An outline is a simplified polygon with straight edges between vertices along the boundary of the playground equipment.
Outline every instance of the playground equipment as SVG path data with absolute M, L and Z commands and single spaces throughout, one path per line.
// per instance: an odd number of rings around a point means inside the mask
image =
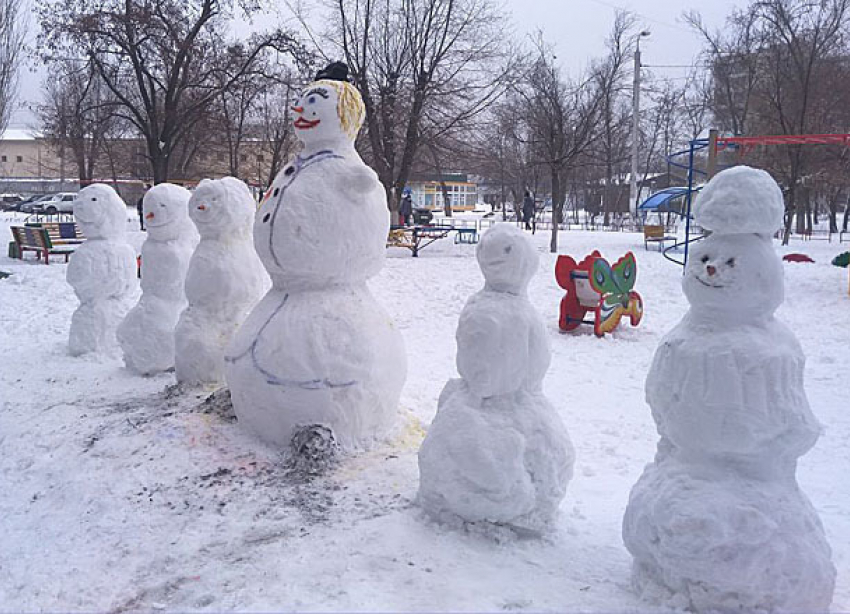
M 781 135 L 720 137 L 717 130 L 710 130 L 708 138 L 691 140 L 687 149 L 670 154 L 667 158 L 670 165 L 687 171 L 687 190 L 685 194 L 685 208 L 683 214 L 685 221 L 685 239 L 665 249 L 663 253 L 666 258 L 684 267 L 687 263 L 689 245 L 704 238 L 702 234 L 691 238 L 691 212 L 694 195 L 701 188 L 694 185 L 695 173 L 710 179 L 720 167 L 717 163 L 717 153 L 726 150 L 737 150 L 739 155 L 743 156 L 757 146 L 772 145 L 850 145 L 850 134 Z M 708 149 L 707 171 L 694 168 L 695 154 L 704 149 Z M 668 252 L 684 247 L 683 260 L 679 261 L 671 256 Z M 675 160 L 684 155 L 689 156 L 687 165 Z
M 633 252 L 628 252 L 612 266 L 601 255 L 599 251 L 594 251 L 578 263 L 570 256 L 562 255 L 557 258 L 555 273 L 557 282 L 567 293 L 561 300 L 559 326 L 562 332 L 573 330 L 581 324 L 593 324 L 595 334 L 599 337 L 614 330 L 623 316 L 628 315 L 632 326 L 638 326 L 643 314 L 643 304 L 640 295 L 634 290 L 637 268 L 636 260 Z M 594 313 L 594 320 L 584 320 L 588 310 Z

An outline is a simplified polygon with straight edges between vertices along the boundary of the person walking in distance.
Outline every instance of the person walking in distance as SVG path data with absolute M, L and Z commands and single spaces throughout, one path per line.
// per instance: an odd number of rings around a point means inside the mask
M 140 227 L 140 231 L 145 231 L 144 217 L 143 206 L 143 201 L 145 193 L 152 187 L 148 184 L 144 184 L 143 192 L 137 201 L 136 206 L 137 211 L 139 219 Z
M 525 222 L 525 230 L 532 230 L 532 222 L 534 215 L 534 199 L 529 190 L 525 191 L 522 209 L 524 224 Z
M 399 209 L 400 225 L 405 226 L 411 225 L 412 217 L 412 197 L 409 188 L 404 190 Z

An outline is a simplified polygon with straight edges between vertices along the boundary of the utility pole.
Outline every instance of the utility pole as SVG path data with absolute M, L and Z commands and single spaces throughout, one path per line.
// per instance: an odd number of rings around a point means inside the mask
M 630 186 L 630 211 L 634 219 L 637 219 L 638 195 L 638 185 L 637 181 L 638 169 L 638 155 L 639 131 L 641 61 L 640 46 L 640 38 L 651 34 L 648 30 L 644 30 L 636 35 L 636 46 L 634 54 L 634 66 L 632 112 L 632 136 Z

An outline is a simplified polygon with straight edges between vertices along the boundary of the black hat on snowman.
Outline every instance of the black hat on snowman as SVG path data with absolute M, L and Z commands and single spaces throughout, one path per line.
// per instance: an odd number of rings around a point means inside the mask
M 698 196 L 695 205 L 695 220 L 700 226 L 719 235 L 742 234 L 757 234 L 770 237 L 782 226 L 784 211 L 784 201 L 781 189 L 774 179 L 766 171 L 742 165 L 721 171 L 706 184 Z
M 329 64 L 324 68 L 317 72 L 314 81 L 325 80 L 348 82 L 350 82 L 349 73 L 349 68 L 345 62 L 337 61 Z

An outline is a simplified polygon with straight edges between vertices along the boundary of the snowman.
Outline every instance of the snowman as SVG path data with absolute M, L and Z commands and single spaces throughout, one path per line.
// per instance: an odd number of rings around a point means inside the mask
M 682 286 L 691 309 L 659 345 L 646 381 L 646 396 L 660 435 L 656 456 L 632 490 L 623 525 L 623 539 L 633 558 L 633 584 L 645 599 L 695 611 L 827 611 L 834 587 L 835 571 L 819 517 L 795 480 L 797 460 L 816 443 L 821 430 L 809 407 L 802 382 L 805 358 L 794 334 L 773 316 L 784 299 L 783 272 L 770 238 L 782 223 L 784 207 L 781 189 L 766 172 L 742 166 L 720 172 L 705 187 L 696 203 L 695 221 L 713 233 L 692 247 Z
M 457 367 L 462 379 L 449 380 L 439 398 L 438 411 L 419 452 L 420 485 L 418 503 L 433 516 L 444 521 L 457 517 L 471 523 L 486 522 L 507 526 L 521 533 L 541 533 L 553 522 L 571 476 L 574 454 L 568 435 L 557 413 L 542 392 L 542 382 L 550 362 L 548 340 L 541 317 L 527 298 L 526 286 L 538 268 L 538 256 L 530 242 L 516 226 L 504 224 L 492 228 L 482 238 L 475 252 L 486 282 L 483 290 L 472 296 L 461 313 L 457 330 Z
M 216 180 L 205 179 L 198 185 L 189 202 L 189 216 L 200 234 L 200 241 L 190 260 L 185 285 L 188 306 L 180 316 L 175 332 L 177 382 L 191 385 L 222 385 L 224 381 L 224 351 L 231 338 L 262 295 L 266 277 L 252 242 L 252 232 L 256 203 L 246 184 L 232 176 Z
M 87 240 L 76 249 L 67 268 L 66 278 L 81 303 L 72 316 L 69 340 L 69 352 L 75 356 L 90 352 L 99 352 L 116 345 L 116 328 L 128 309 L 137 286 L 135 270 L 135 252 L 125 237 L 127 217 L 126 204 L 109 185 L 93 184 L 79 191 L 73 203 L 73 211 L 76 221 Z
M 141 281 L 142 295 L 137 304 L 127 315 L 118 328 L 118 339 L 123 351 L 125 364 L 131 370 L 142 375 L 151 375 L 174 367 L 175 355 L 174 330 L 179 316 L 186 305 L 184 283 L 190 257 L 198 240 L 197 232 L 188 215 L 189 191 L 177 185 L 161 183 L 148 190 L 143 199 L 143 213 L 147 228 L 147 238 L 141 247 Z
M 354 140 L 363 121 L 364 107 L 358 91 L 347 79 L 347 66 L 338 62 L 325 69 L 304 91 L 295 107 L 294 128 L 304 148 L 275 179 L 255 217 L 254 245 L 273 285 L 237 332 L 226 353 L 225 375 L 239 422 L 271 444 L 298 451 L 315 445 L 327 451 L 364 449 L 387 434 L 394 424 L 399 397 L 406 375 L 406 359 L 402 339 L 388 315 L 370 292 L 365 282 L 382 268 L 389 223 L 385 192 L 374 171 L 365 165 L 354 148 Z

